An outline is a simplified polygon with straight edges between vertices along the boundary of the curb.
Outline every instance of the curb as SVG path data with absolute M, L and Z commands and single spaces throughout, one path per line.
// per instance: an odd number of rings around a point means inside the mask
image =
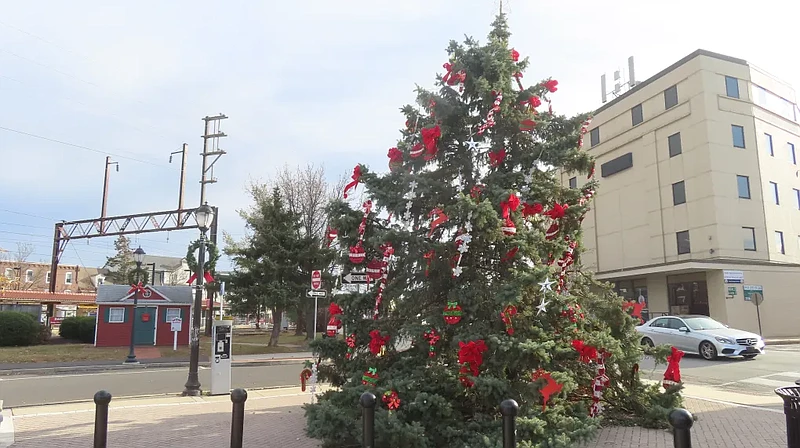
M 133 365 L 121 365 L 80 366 L 31 369 L 18 369 L 4 370 L 0 371 L 0 377 L 5 376 L 20 376 L 25 375 L 40 376 L 64 374 L 72 374 L 95 373 L 111 371 L 153 369 L 157 370 L 162 369 L 189 367 L 189 362 L 174 363 L 157 363 Z M 299 364 L 311 358 L 286 358 L 284 359 L 248 361 L 234 361 L 231 367 L 255 367 Z M 210 368 L 210 363 L 200 363 L 199 367 Z

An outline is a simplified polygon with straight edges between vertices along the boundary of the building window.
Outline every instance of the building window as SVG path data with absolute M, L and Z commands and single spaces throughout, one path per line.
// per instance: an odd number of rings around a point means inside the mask
M 34 271 L 32 270 L 26 270 L 25 275 L 25 282 L 28 283 L 32 283 L 34 279 Z
M 8 279 L 13 279 L 16 277 L 12 268 L 6 268 L 4 272 L 4 277 Z
M 749 176 L 737 175 L 737 181 L 738 197 L 744 199 L 751 199 L 750 187 L 749 182 Z
M 795 146 L 793 143 L 787 143 L 787 146 L 791 162 L 795 165 L 797 165 L 797 161 L 796 157 Z
M 65 294 L 69 294 L 73 292 L 72 291 L 68 289 L 63 291 Z
M 50 283 L 51 279 L 51 273 L 49 272 L 47 272 L 45 276 L 45 283 L 48 284 Z
M 643 113 L 642 104 L 640 104 L 631 109 L 632 123 L 632 125 L 635 126 L 643 122 Z
M 774 151 L 772 137 L 770 134 L 764 133 L 765 139 L 765 144 L 768 152 L 770 156 L 774 157 Z
M 108 323 L 124 323 L 125 319 L 125 308 L 109 308 Z
M 677 252 L 680 256 L 680 254 L 687 254 L 691 252 L 689 230 L 676 233 L 677 247 Z
M 796 198 L 796 202 L 798 210 L 800 210 L 800 190 L 796 189 L 793 189 Z
M 181 318 L 181 309 L 179 308 L 167 308 L 166 311 L 165 316 L 166 322 L 171 322 L 173 319 L 177 318 Z
M 785 254 L 784 240 L 783 236 L 783 232 L 779 231 L 775 231 L 775 238 L 776 250 L 781 254 Z
M 73 283 L 73 273 L 71 272 L 66 272 L 65 275 L 65 284 L 70 285 Z
M 681 137 L 679 132 L 669 136 L 668 139 L 669 156 L 672 157 L 676 156 L 682 153 Z
M 577 178 L 575 177 L 573 177 L 569 179 L 569 187 L 573 189 L 577 188 Z
M 678 104 L 678 99 L 677 84 L 664 91 L 665 109 L 668 109 Z
M 744 131 L 743 127 L 738 125 L 732 125 L 733 146 L 739 148 L 745 148 L 745 144 Z
M 779 198 L 778 186 L 777 183 L 773 182 L 769 182 L 772 192 L 773 198 L 775 205 L 780 205 Z
M 673 204 L 676 205 L 684 204 L 686 201 L 685 187 L 684 180 L 676 183 L 672 184 Z
M 743 247 L 745 251 L 756 251 L 755 229 L 751 227 L 742 227 L 743 239 Z
M 600 138 L 599 127 L 595 128 L 590 131 L 590 147 L 594 147 L 600 143 Z
M 98 277 L 97 280 L 97 284 L 100 285 L 104 285 L 104 283 L 105 279 L 102 277 Z
M 730 76 L 725 76 L 726 94 L 729 97 L 736 98 L 740 98 L 738 82 L 738 79 Z
M 632 153 L 628 153 L 623 155 L 601 165 L 601 177 L 607 177 L 632 167 Z

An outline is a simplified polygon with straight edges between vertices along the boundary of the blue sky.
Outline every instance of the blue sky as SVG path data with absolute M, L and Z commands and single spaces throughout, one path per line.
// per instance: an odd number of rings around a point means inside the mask
M 360 162 L 385 170 L 387 149 L 393 146 L 404 120 L 397 108 L 413 100 L 414 84 L 432 87 L 435 74 L 442 71 L 448 41 L 468 35 L 484 40 L 500 0 L 435 1 L 407 0 L 402 2 L 301 0 L 290 2 L 214 2 L 203 0 L 144 1 L 134 2 L 32 0 L 5 4 L 0 19 L 0 127 L 90 148 L 94 151 L 0 129 L 0 248 L 14 250 L 18 241 L 34 244 L 33 261 L 49 260 L 54 221 L 99 217 L 105 154 L 120 162 L 120 171 L 111 173 L 109 215 L 172 209 L 177 206 L 178 163 L 168 164 L 169 153 L 189 143 L 187 206 L 198 205 L 202 117 L 225 112 L 223 148 L 229 153 L 217 163 L 215 175 L 220 181 L 208 187 L 208 201 L 221 207 L 220 228 L 238 236 L 244 232 L 236 211 L 250 202 L 243 188 L 249 179 L 269 179 L 282 164 L 323 163 L 332 181 Z M 759 7 L 745 1 L 705 2 L 678 0 L 647 9 L 641 1 L 596 2 L 581 0 L 545 3 L 528 0 L 505 1 L 512 32 L 512 45 L 533 61 L 524 82 L 551 76 L 560 82 L 553 107 L 568 115 L 600 106 L 599 77 L 623 65 L 630 54 L 636 56 L 638 80 L 643 80 L 699 47 L 745 59 L 794 85 L 800 85 L 800 60 L 796 55 L 798 5 Z M 99 267 L 112 252 L 113 237 L 76 241 L 67 248 L 62 262 Z M 132 237 L 150 254 L 182 256 L 194 230 Z

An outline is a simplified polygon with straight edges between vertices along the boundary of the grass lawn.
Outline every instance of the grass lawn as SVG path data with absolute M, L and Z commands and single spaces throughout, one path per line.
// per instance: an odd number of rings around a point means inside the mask
M 127 356 L 129 347 L 95 347 L 91 344 L 71 343 L 57 343 L 26 347 L 0 347 L 0 364 L 33 363 L 48 363 L 90 361 L 123 361 Z M 281 334 L 278 347 L 268 347 L 269 334 L 237 336 L 234 329 L 232 351 L 234 356 L 239 355 L 249 355 L 298 352 L 307 350 L 304 336 L 295 336 L 294 332 Z M 189 359 L 189 347 L 179 347 L 176 352 L 170 347 L 157 347 L 162 358 L 180 358 Z M 207 359 L 211 351 L 210 337 L 201 336 L 201 347 L 200 351 L 201 359 Z

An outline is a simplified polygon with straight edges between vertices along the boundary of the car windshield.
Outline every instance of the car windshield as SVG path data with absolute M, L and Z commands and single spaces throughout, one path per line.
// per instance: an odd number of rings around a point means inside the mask
M 696 318 L 684 318 L 684 320 L 691 330 L 712 330 L 725 328 L 724 325 L 710 318 L 706 317 L 700 317 Z

